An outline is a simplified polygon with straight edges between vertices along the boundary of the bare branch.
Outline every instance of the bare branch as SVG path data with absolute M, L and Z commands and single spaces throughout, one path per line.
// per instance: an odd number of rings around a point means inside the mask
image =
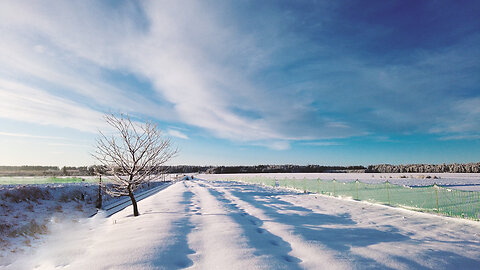
M 92 155 L 108 172 L 113 185 L 109 186 L 108 193 L 114 196 L 127 196 L 143 183 L 149 181 L 155 173 L 161 172 L 159 168 L 176 155 L 179 151 L 173 148 L 170 139 L 164 136 L 162 132 L 158 129 L 156 124 L 148 121 L 144 123 L 132 122 L 131 118 L 127 115 L 122 114 L 118 117 L 112 114 L 106 114 L 105 120 L 114 130 L 113 134 L 108 136 L 101 130 L 96 142 L 96 150 Z

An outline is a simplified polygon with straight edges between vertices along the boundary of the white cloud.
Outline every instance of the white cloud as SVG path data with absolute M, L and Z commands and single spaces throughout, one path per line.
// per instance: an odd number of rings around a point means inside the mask
M 252 142 L 253 145 L 265 147 L 269 148 L 269 149 L 281 151 L 290 149 L 291 147 L 290 143 L 287 141 L 278 141 L 273 140 L 275 141 L 266 141 L 256 142 Z
M 441 137 L 438 139 L 444 141 L 453 140 L 478 140 L 480 139 L 480 135 L 450 135 L 452 136 L 447 136 Z
M 302 145 L 319 146 L 333 146 L 342 145 L 341 143 L 337 142 L 306 142 L 301 144 L 304 144 Z
M 94 111 L 126 112 L 203 128 L 214 136 L 244 143 L 315 140 L 365 135 L 370 126 L 388 129 L 419 129 L 434 121 L 444 130 L 443 121 L 453 131 L 479 129 L 474 113 L 464 113 L 469 120 L 461 126 L 455 126 L 459 118 L 436 112 L 433 105 L 423 103 L 436 95 L 421 89 L 430 87 L 432 75 L 445 74 L 446 64 L 455 59 L 467 66 L 475 64 L 457 53 L 460 48 L 454 48 L 448 52 L 420 56 L 414 65 L 368 66 L 354 56 L 342 54 L 333 61 L 328 60 L 305 64 L 292 62 L 301 66 L 287 78 L 278 79 L 274 85 L 266 85 L 255 77 L 277 64 L 286 64 L 278 56 L 286 52 L 284 48 L 301 46 L 307 52 L 324 53 L 330 48 L 321 48 L 304 37 L 292 33 L 284 34 L 275 24 L 277 14 L 271 13 L 271 23 L 259 25 L 256 31 L 246 31 L 220 11 L 202 2 L 191 3 L 155 1 L 126 2 L 113 6 L 101 1 L 56 2 L 49 5 L 35 1 L 2 1 L 0 5 L 0 79 L 22 81 L 23 86 L 39 89 L 52 96 L 59 96 L 59 102 L 74 100 L 77 105 L 86 104 Z M 152 84 L 154 93 L 126 89 L 104 76 L 106 72 L 133 74 Z M 339 79 L 326 79 L 313 82 L 315 78 L 301 77 L 303 69 L 309 72 L 315 71 L 315 77 L 334 77 L 340 74 Z M 29 121 L 30 113 L 15 115 L 5 115 L 19 121 Z M 43 122 L 58 125 L 54 117 L 46 115 Z M 445 85 L 441 75 L 435 87 Z M 325 118 L 318 115 L 317 109 L 324 110 Z M 335 119 L 336 115 L 347 115 L 346 119 Z M 467 79 L 458 81 L 466 84 L 474 79 Z
M 345 124 L 331 126 L 331 119 L 317 119 L 307 137 L 301 128 L 285 128 L 288 124 L 297 122 L 308 113 L 308 99 L 292 99 L 288 96 L 274 95 L 252 83 L 247 75 L 267 65 L 269 56 L 272 52 L 270 46 L 259 46 L 259 39 L 264 37 L 243 32 L 235 27 L 225 26 L 226 18 L 215 10 L 198 3 L 144 1 L 138 9 L 129 3 L 112 8 L 96 1 L 62 2 L 49 6 L 35 2 L 27 3 L 14 1 L 0 6 L 4 27 L 0 28 L 4 37 L 1 43 L 3 73 L 20 79 L 33 77 L 91 100 L 90 107 L 105 108 L 142 114 L 168 121 L 178 121 L 208 130 L 215 136 L 236 141 L 251 142 L 262 140 L 300 140 L 355 135 L 356 131 Z M 129 72 L 151 81 L 158 95 L 166 100 L 168 107 L 160 105 L 139 93 L 122 90 L 102 78 L 103 69 Z M 236 108 L 255 112 L 259 117 L 253 118 L 237 112 Z
M 52 95 L 40 89 L 34 89 L 17 82 L 0 79 L 0 117 L 10 119 L 38 124 L 49 125 L 53 125 L 61 127 L 66 127 L 88 132 L 96 132 L 99 128 L 104 127 L 103 114 L 69 100 Z
M 274 150 L 286 150 L 290 149 L 290 143 L 286 141 L 275 141 L 273 142 L 266 145 L 266 146 Z
M 59 140 L 64 140 L 67 139 L 63 137 L 45 136 L 36 135 L 21 133 L 1 132 L 0 132 L 0 136 L 16 137 L 25 138 L 45 139 L 51 139 L 56 140 L 61 139 Z
M 168 129 L 167 132 L 168 135 L 179 138 L 184 139 L 189 139 L 188 135 L 187 135 L 184 133 L 178 130 L 174 129 Z

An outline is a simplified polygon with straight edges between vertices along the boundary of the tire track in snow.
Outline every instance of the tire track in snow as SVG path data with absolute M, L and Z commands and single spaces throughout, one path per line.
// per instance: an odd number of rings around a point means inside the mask
M 307 269 L 348 269 L 352 268 L 346 260 L 339 259 L 339 256 L 333 252 L 327 251 L 328 248 L 322 247 L 317 244 L 307 242 L 302 237 L 295 234 L 293 226 L 281 223 L 275 221 L 261 209 L 255 206 L 238 196 L 231 194 L 233 193 L 221 186 L 221 182 L 216 182 L 206 183 L 205 181 L 205 185 L 223 195 L 225 199 L 231 201 L 239 209 L 243 210 L 249 217 L 250 223 L 259 225 L 259 229 L 267 232 L 278 237 L 291 246 L 291 250 L 285 260 L 293 259 L 297 258 L 301 260 L 300 267 Z M 228 182 L 229 187 L 233 187 L 232 182 Z M 238 190 L 240 194 L 243 190 Z M 237 185 L 241 187 L 246 185 Z M 244 196 L 253 196 L 247 194 Z

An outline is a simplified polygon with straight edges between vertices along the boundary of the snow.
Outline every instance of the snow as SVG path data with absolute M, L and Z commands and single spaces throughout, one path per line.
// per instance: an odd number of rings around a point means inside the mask
M 38 246 L 50 229 L 59 223 L 72 222 L 77 222 L 82 219 L 93 216 L 97 211 L 96 207 L 98 195 L 98 184 L 82 182 L 82 183 L 44 184 L 22 185 L 0 185 L 0 262 L 11 260 L 20 255 L 27 249 Z M 118 209 L 122 209 L 129 205 L 130 201 L 129 197 L 113 197 L 102 194 L 104 209 L 108 209 L 107 215 L 114 212 Z M 152 193 L 164 188 L 169 182 L 154 181 L 136 191 L 136 199 L 140 200 Z M 121 203 L 127 201 L 127 205 Z
M 304 194 L 282 189 L 269 188 L 227 181 L 190 180 L 178 182 L 159 192 L 139 202 L 140 217 L 133 217 L 131 206 L 109 217 L 102 214 L 73 223 L 57 223 L 43 245 L 12 261 L 1 261 L 0 269 L 177 269 L 181 268 L 196 269 L 393 269 L 477 269 L 480 262 L 480 223 L 471 221 L 444 217 L 367 203 L 312 194 Z
M 4 185 L 0 186 L 0 242 L 2 246 L 0 250 L 0 261 L 14 253 L 21 253 L 30 246 L 37 246 L 42 234 L 48 233 L 48 225 L 70 220 L 70 221 L 88 217 L 96 212 L 95 208 L 96 194 L 99 186 L 86 183 L 73 183 L 71 184 L 53 184 L 31 185 Z
M 212 180 L 220 179 L 237 179 L 261 177 L 280 179 L 319 179 L 327 181 L 335 180 L 343 182 L 351 182 L 358 180 L 365 183 L 376 184 L 388 181 L 392 184 L 410 186 L 425 186 L 435 184 L 451 188 L 480 191 L 480 173 L 261 173 L 257 174 L 201 174 L 196 177 Z

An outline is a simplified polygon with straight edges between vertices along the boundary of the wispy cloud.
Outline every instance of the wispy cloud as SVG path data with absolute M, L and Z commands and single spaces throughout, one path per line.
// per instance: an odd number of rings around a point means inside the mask
M 20 83 L 0 79 L 0 117 L 38 124 L 52 125 L 77 129 L 82 131 L 91 132 L 95 132 L 101 127 L 106 126 L 102 120 L 103 114 L 87 107 L 76 103 L 68 99 L 58 97 L 48 93 L 40 89 L 31 88 Z
M 90 145 L 83 144 L 67 143 L 48 143 L 49 146 L 67 147 L 75 147 L 87 149 L 90 149 L 94 146 Z
M 342 143 L 336 142 L 329 142 L 324 141 L 320 142 L 306 142 L 302 143 L 303 145 L 316 146 L 334 146 L 343 145 Z
M 444 141 L 455 140 L 480 140 L 480 135 L 450 135 L 452 136 L 447 136 L 441 137 L 438 139 Z
M 4 54 L 4 71 L 22 79 L 33 76 L 45 84 L 68 90 L 73 94 L 60 93 L 66 97 L 80 96 L 83 102 L 90 102 L 89 107 L 99 110 L 103 107 L 140 113 L 162 120 L 177 121 L 209 130 L 214 136 L 237 141 L 280 140 L 297 140 L 307 137 L 315 138 L 349 136 L 357 132 L 346 124 L 331 126 L 331 119 L 316 117 L 312 118 L 305 100 L 296 100 L 293 107 L 288 96 L 273 96 L 267 88 L 262 89 L 244 73 L 247 66 L 250 74 L 267 65 L 270 46 L 258 45 L 262 35 L 252 35 L 237 27 L 225 27 L 226 18 L 198 3 L 184 4 L 147 1 L 136 7 L 129 4 L 121 5 L 112 13 L 106 11 L 112 9 L 96 2 L 60 4 L 48 9 L 34 2 L 27 5 L 20 3 L 11 3 L 2 5 L 4 24 L 21 31 L 5 31 L 9 38 L 1 44 Z M 114 83 L 101 77 L 105 70 L 125 71 L 151 81 L 158 96 L 163 98 L 166 104 L 151 101 L 138 92 L 127 92 L 118 88 Z M 305 116 L 313 120 L 316 128 L 306 135 L 298 129 L 283 129 L 287 122 L 299 123 L 299 117 Z M 265 59 L 255 65 L 245 59 Z M 238 113 L 238 111 L 252 111 L 256 117 Z M 23 34 L 34 34 L 35 39 L 25 39 Z M 16 10 L 22 10 L 21 16 L 10 16 Z M 22 120 L 29 121 L 26 115 Z
M 0 132 L 0 136 L 16 137 L 25 138 L 45 139 L 58 140 L 64 140 L 67 139 L 63 137 L 45 136 L 36 135 L 21 133 L 16 133 L 4 132 Z
M 106 2 L 96 1 L 60 2 L 49 5 L 37 2 L 5 1 L 0 4 L 0 117 L 21 121 L 72 128 L 95 133 L 104 111 L 125 112 L 204 129 L 213 136 L 247 144 L 261 145 L 275 149 L 289 149 L 291 142 L 331 139 L 396 132 L 472 132 L 480 130 L 477 91 L 479 79 L 467 71 L 479 70 L 479 63 L 470 56 L 478 54 L 479 35 L 472 35 L 453 44 L 432 50 L 414 47 L 404 48 L 398 43 L 390 44 L 391 29 L 399 29 L 410 39 L 401 25 L 389 25 L 390 21 L 371 23 L 371 16 L 355 18 L 358 23 L 348 23 L 350 13 L 338 4 L 308 4 L 308 9 L 292 8 L 287 15 L 279 8 L 270 7 L 276 2 L 262 4 L 253 10 L 249 3 L 212 5 L 202 2 L 191 3 L 155 1 L 123 2 L 113 6 Z M 185 139 L 190 138 L 180 130 L 170 130 L 170 135 Z M 363 35 L 353 36 L 341 25 L 348 25 Z M 386 51 L 377 54 L 373 44 L 381 44 Z M 365 12 L 378 13 L 382 5 Z
M 174 129 L 167 129 L 167 132 L 166 133 L 171 136 L 183 139 L 189 139 L 188 135 L 187 135 L 184 133 L 178 130 Z

